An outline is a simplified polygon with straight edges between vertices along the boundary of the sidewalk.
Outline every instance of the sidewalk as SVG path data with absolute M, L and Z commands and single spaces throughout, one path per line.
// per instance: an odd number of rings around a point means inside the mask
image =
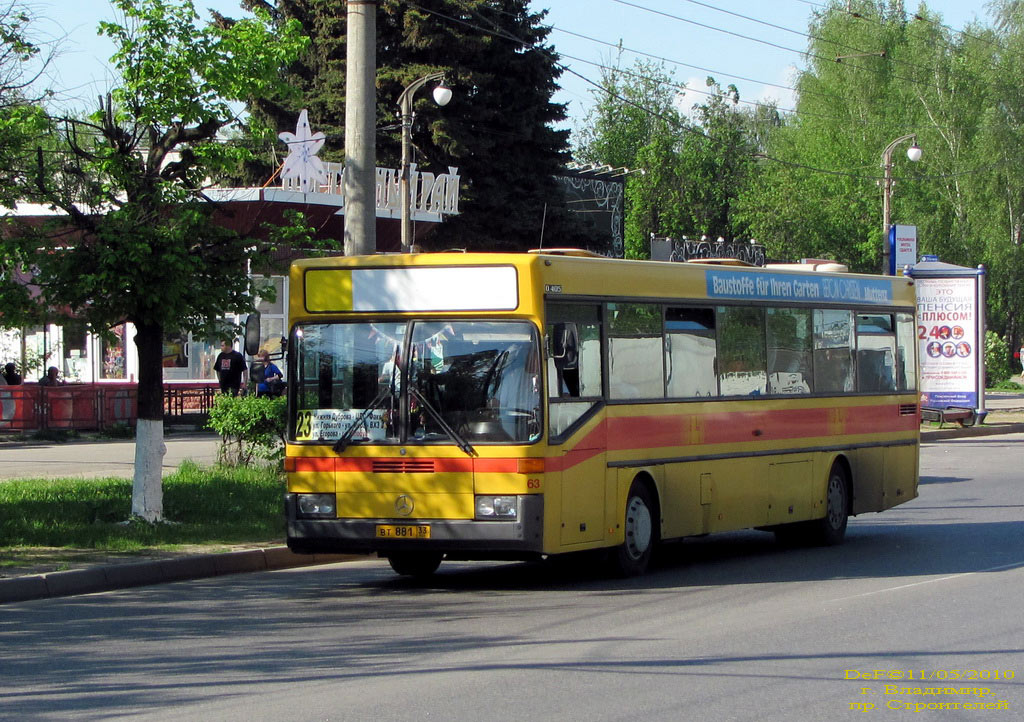
M 0 603 L 64 596 L 237 573 L 281 569 L 371 558 L 363 555 L 295 555 L 282 545 L 264 548 L 244 548 L 222 553 L 188 554 L 135 562 L 93 564 L 70 570 L 0 578 Z M 134 442 L 126 440 L 89 440 L 64 444 L 8 442 L 0 445 L 0 483 L 6 478 L 73 476 L 132 476 Z M 1024 433 L 1024 393 L 991 392 L 986 395 L 986 407 L 989 412 L 984 424 L 968 427 L 947 424 L 945 428 L 921 427 L 922 444 L 957 438 Z M 202 433 L 167 437 L 168 453 L 164 461 L 165 470 L 172 470 L 186 457 L 201 463 L 212 463 L 216 453 L 217 436 Z M 75 473 L 68 473 L 71 463 Z

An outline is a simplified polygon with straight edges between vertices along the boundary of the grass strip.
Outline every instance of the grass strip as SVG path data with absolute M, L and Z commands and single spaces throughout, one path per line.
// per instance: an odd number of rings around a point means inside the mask
M 132 481 L 128 479 L 29 479 L 0 482 L 0 552 L 6 547 L 59 547 L 127 552 L 170 545 L 213 545 L 271 541 L 283 539 L 282 499 L 285 487 L 283 479 L 276 469 L 267 467 L 202 467 L 186 461 L 176 472 L 164 478 L 164 516 L 170 523 L 151 524 L 137 520 L 128 522 L 131 506 Z

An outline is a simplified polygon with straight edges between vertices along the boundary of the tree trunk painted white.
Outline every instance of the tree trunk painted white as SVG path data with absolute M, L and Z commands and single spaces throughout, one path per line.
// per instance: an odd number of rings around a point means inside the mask
M 139 419 L 137 421 L 136 434 L 135 461 L 132 501 L 132 515 L 149 522 L 158 522 L 163 520 L 162 478 L 162 462 L 167 449 L 163 439 L 163 420 Z

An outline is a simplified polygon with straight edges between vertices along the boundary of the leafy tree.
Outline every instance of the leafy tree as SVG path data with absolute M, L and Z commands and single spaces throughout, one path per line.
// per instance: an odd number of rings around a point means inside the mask
M 30 70 L 35 64 L 45 67 L 46 61 L 40 59 L 41 49 L 31 36 L 33 18 L 26 9 L 13 2 L 0 4 L 0 206 L 11 208 L 19 199 L 17 190 L 25 176 L 25 169 L 31 165 L 36 145 L 45 141 L 45 133 L 48 127 L 44 111 L 37 98 L 29 97 L 28 89 L 39 74 Z M 26 287 L 9 282 L 15 277 L 20 277 L 17 258 L 8 254 L 0 254 L 0 310 L 0 318 L 6 326 L 15 320 L 10 310 L 28 306 L 28 294 Z
M 905 145 L 894 151 L 893 221 L 917 225 L 920 253 L 936 253 L 945 261 L 967 266 L 987 266 L 987 324 L 1012 340 L 1022 337 L 1020 300 L 1024 287 L 1024 95 L 1017 80 L 1024 69 L 1024 11 L 1020 2 L 1002 0 L 989 5 L 995 22 L 989 27 L 976 22 L 961 32 L 952 31 L 922 3 L 911 17 L 898 0 L 855 0 L 831 3 L 812 17 L 807 67 L 798 80 L 798 112 L 766 138 L 764 152 L 767 157 L 740 196 L 740 216 L 775 257 L 826 256 L 848 263 L 854 270 L 878 272 L 882 245 L 880 181 L 880 153 L 892 140 L 913 132 L 924 153 L 921 163 L 911 164 L 902 155 Z M 860 55 L 837 62 L 834 58 L 848 53 Z
M 581 132 L 577 157 L 588 162 L 628 166 L 642 172 L 629 178 L 626 194 L 626 246 L 629 257 L 648 257 L 650 236 L 738 236 L 743 228 L 732 207 L 752 167 L 752 155 L 763 135 L 762 124 L 778 120 L 771 112 L 750 112 L 738 109 L 739 95 L 734 85 L 725 89 L 708 77 L 709 99 L 693 107 L 694 119 L 688 120 L 678 109 L 680 88 L 663 66 L 639 60 L 630 71 L 615 67 L 604 71 L 597 102 Z
M 0 241 L 4 256 L 32 266 L 44 307 L 66 309 L 100 333 L 126 320 L 135 325 L 139 363 L 137 444 L 132 513 L 151 522 L 162 519 L 161 469 L 162 443 L 162 344 L 166 330 L 209 330 L 212 321 L 226 312 L 251 310 L 252 301 L 246 269 L 254 244 L 212 220 L 214 209 L 201 192 L 207 178 L 244 158 L 245 150 L 218 141 L 218 133 L 235 119 L 231 104 L 280 85 L 278 70 L 306 46 L 295 22 L 273 27 L 264 15 L 230 25 L 199 24 L 191 0 L 115 0 L 124 23 L 102 23 L 99 30 L 113 40 L 117 50 L 112 60 L 121 82 L 88 118 L 51 118 L 52 131 L 59 140 L 58 153 L 39 152 L 32 173 L 18 189 L 21 197 L 50 205 L 67 215 L 63 229 L 10 228 Z
M 421 0 L 416 3 L 380 0 L 377 12 L 377 165 L 395 167 L 400 163 L 401 145 L 397 103 L 403 88 L 427 73 L 443 72 L 455 95 L 444 109 L 435 106 L 425 91 L 416 96 L 413 135 L 416 162 L 423 169 L 458 168 L 461 179 L 460 215 L 446 221 L 426 242 L 426 246 L 498 250 L 537 247 L 542 227 L 565 243 L 574 230 L 553 177 L 563 172 L 568 156 L 568 132 L 552 126 L 565 118 L 564 106 L 551 102 L 560 72 L 553 49 L 545 43 L 550 30 L 542 25 L 543 13 L 529 12 L 527 0 Z M 321 157 L 330 160 L 342 160 L 344 143 L 346 4 L 343 0 L 248 0 L 247 6 L 266 8 L 279 23 L 296 19 L 311 39 L 310 50 L 286 68 L 287 77 L 299 93 L 294 99 L 264 92 L 251 98 L 251 133 L 264 136 L 272 129 L 290 128 L 302 107 L 309 109 L 311 122 L 328 136 Z M 271 170 L 265 165 L 254 176 L 265 180 Z

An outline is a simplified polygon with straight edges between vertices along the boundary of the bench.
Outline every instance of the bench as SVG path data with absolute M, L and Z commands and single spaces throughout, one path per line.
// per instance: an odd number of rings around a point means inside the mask
M 938 422 L 940 428 L 947 422 L 953 422 L 957 423 L 962 427 L 968 427 L 973 426 L 977 423 L 978 417 L 975 409 L 964 407 L 950 407 L 942 408 L 921 406 L 921 418 L 922 422 Z

